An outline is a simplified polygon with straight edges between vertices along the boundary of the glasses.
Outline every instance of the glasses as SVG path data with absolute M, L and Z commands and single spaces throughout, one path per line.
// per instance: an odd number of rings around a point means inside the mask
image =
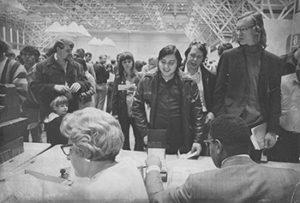
M 251 26 L 243 27 L 238 27 L 234 30 L 241 32 L 251 29 L 256 25 L 249 25 Z
M 203 141 L 208 147 L 212 142 L 219 142 L 219 143 L 221 142 L 217 139 L 210 138 L 212 139 L 207 139 Z
M 60 146 L 63 152 L 66 156 L 69 156 L 70 154 L 71 149 L 70 151 L 71 146 L 73 146 L 73 144 L 65 144 L 67 145 L 62 145 Z

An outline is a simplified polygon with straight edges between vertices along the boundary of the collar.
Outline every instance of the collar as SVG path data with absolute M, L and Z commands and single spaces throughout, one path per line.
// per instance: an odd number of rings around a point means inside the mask
M 49 116 L 44 119 L 44 123 L 49 123 L 55 119 L 55 118 L 59 117 L 59 115 L 53 112 L 52 112 L 48 115 Z
M 177 78 L 177 74 L 175 73 L 174 77 L 171 79 L 167 81 L 165 80 L 161 74 L 161 71 L 158 75 L 158 79 L 163 82 L 167 84 L 168 84 L 172 83 L 177 85 L 178 83 L 177 79 L 175 78 Z
M 243 164 L 256 163 L 254 162 L 253 162 L 248 154 L 238 154 L 240 155 L 236 155 L 228 157 L 223 160 L 221 164 L 221 168 L 233 165 L 239 165 Z
M 191 76 L 192 76 L 198 73 L 199 74 L 201 74 L 201 64 L 198 68 L 198 69 L 193 75 L 189 72 L 188 71 L 187 63 L 186 62 L 184 69 L 184 73 L 186 73 L 190 75 Z

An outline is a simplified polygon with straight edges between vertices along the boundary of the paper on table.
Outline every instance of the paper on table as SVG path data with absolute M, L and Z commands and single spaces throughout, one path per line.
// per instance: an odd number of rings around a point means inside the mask
M 135 84 L 119 84 L 118 86 L 118 90 L 121 91 L 133 89 L 135 86 Z
M 150 155 L 154 155 L 159 157 L 161 161 L 162 167 L 161 166 L 162 170 L 166 170 L 166 164 L 165 149 L 163 148 L 148 148 L 148 156 Z
M 178 157 L 181 159 L 188 159 L 193 157 L 197 155 L 197 151 L 196 151 L 192 153 L 190 152 L 192 151 L 187 152 L 189 153 L 183 154 L 178 153 Z
M 267 124 L 265 123 L 263 123 L 253 128 L 251 128 L 252 135 L 250 137 L 251 140 L 255 149 L 258 150 L 260 150 L 264 148 L 264 139 L 267 132 Z

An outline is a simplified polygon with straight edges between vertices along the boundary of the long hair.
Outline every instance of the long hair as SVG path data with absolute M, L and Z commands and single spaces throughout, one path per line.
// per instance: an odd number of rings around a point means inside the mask
M 250 18 L 251 20 L 254 24 L 254 28 L 258 36 L 258 43 L 264 50 L 266 47 L 267 39 L 266 32 L 264 26 L 263 18 L 261 14 L 257 12 L 253 11 L 249 11 L 244 14 L 237 19 L 238 21 L 245 18 Z
M 135 63 L 134 58 L 132 53 L 128 52 L 123 52 L 119 57 L 119 74 L 121 78 L 125 77 L 124 68 L 122 64 L 123 60 L 124 61 L 128 59 L 133 61 L 130 74 L 131 79 L 132 78 L 136 75 L 135 67 Z
M 159 63 L 160 60 L 164 57 L 168 55 L 175 54 L 175 57 L 177 61 L 177 65 L 176 69 L 175 74 L 178 74 L 179 68 L 180 67 L 182 62 L 182 58 L 180 53 L 178 49 L 177 49 L 175 45 L 170 45 L 166 46 L 160 50 L 158 57 L 158 70 L 156 70 L 160 72 Z

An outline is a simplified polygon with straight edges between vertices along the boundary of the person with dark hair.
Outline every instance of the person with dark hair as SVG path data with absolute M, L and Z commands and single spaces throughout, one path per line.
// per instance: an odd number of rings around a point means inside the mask
M 251 160 L 248 154 L 250 143 L 250 131 L 247 124 L 242 118 L 228 114 L 224 114 L 212 120 L 209 136 L 205 142 L 208 144 L 212 160 L 219 169 L 212 170 L 193 174 L 188 177 L 184 184 L 175 188 L 164 190 L 160 173 L 160 158 L 152 155 L 148 156 L 147 161 L 146 186 L 150 202 L 214 202 L 231 203 L 236 202 L 240 203 L 249 202 L 253 203 L 260 202 L 267 202 L 278 203 L 289 202 L 294 188 L 300 178 L 300 173 L 292 169 L 276 168 L 268 167 L 260 165 Z
M 112 100 L 113 88 L 114 84 L 115 76 L 113 69 L 113 65 L 111 64 L 107 64 L 106 69 L 109 73 L 109 77 L 107 81 L 107 89 L 106 106 L 106 112 L 111 113 L 112 109 Z
M 90 90 L 85 94 L 90 96 L 88 96 L 80 97 L 79 105 L 79 109 L 82 109 L 86 107 L 95 107 L 95 101 L 96 83 L 94 77 L 92 76 L 88 70 L 88 68 L 87 64 L 83 58 L 82 58 L 77 57 L 77 58 L 73 59 L 77 62 L 82 66 L 85 76 L 87 79 L 87 80 L 91 85 Z
M 13 59 L 9 59 L 6 55 L 9 49 L 9 45 L 4 41 L 0 39 L 0 84 L 14 84 L 16 87 L 17 92 L 19 100 L 20 107 L 20 111 L 21 111 L 21 107 L 26 98 L 27 92 L 27 88 L 28 82 L 27 84 L 26 76 L 27 72 L 23 65 Z
M 32 90 L 40 105 L 40 111 L 42 121 L 51 111 L 50 106 L 50 102 L 56 97 L 61 95 L 65 95 L 69 100 L 69 112 L 73 112 L 79 108 L 79 97 L 90 96 L 85 94 L 90 90 L 90 85 L 85 76 L 82 67 L 76 62 L 72 58 L 72 50 L 75 44 L 69 40 L 65 39 L 61 39 L 56 41 L 53 47 L 49 51 L 52 55 L 44 61 L 39 63 L 36 65 L 35 78 L 32 82 L 30 86 Z
M 115 75 L 119 72 L 118 71 L 117 69 L 118 69 L 117 65 L 118 67 L 117 60 L 113 59 L 112 58 L 111 63 L 113 67 L 113 72 Z
M 39 58 L 39 62 L 41 62 L 47 59 L 47 58 L 46 54 L 41 54 Z
M 131 52 L 123 52 L 119 58 L 119 74 L 115 77 L 113 89 L 112 100 L 112 113 L 119 121 L 125 138 L 124 142 L 123 149 L 130 150 L 129 133 L 130 126 L 132 126 L 133 131 L 135 139 L 135 143 L 134 150 L 139 151 L 143 151 L 144 147 L 143 144 L 143 140 L 137 128 L 135 119 L 132 112 L 132 106 L 136 89 L 138 84 L 140 80 L 140 76 L 137 73 L 134 67 L 134 58 Z
M 137 60 L 136 62 L 135 60 L 135 68 L 137 72 L 141 72 L 142 71 L 142 67 L 145 65 L 146 65 L 144 61 Z
M 95 79 L 96 79 L 96 75 L 94 70 L 93 65 L 94 64 L 90 63 L 92 56 L 92 54 L 88 52 L 86 54 L 84 49 L 80 48 L 79 50 L 78 48 L 74 54 L 73 53 L 74 59 L 78 59 L 85 60 L 87 68 L 87 70 L 94 78 Z
M 29 140 L 29 132 L 30 132 L 32 140 L 32 142 L 42 142 L 41 134 L 42 132 L 42 127 L 39 119 L 40 115 L 39 104 L 35 96 L 34 96 L 30 87 L 31 82 L 33 81 L 35 76 L 34 72 L 36 67 L 35 64 L 37 64 L 39 60 L 40 52 L 35 47 L 31 46 L 25 46 L 20 52 L 20 56 L 27 72 L 27 76 L 26 76 L 28 84 L 28 93 L 25 101 L 24 102 L 22 107 L 23 111 L 23 115 L 27 117 L 27 131 L 24 132 L 23 137 L 24 141 L 28 142 Z
M 218 60 L 214 60 L 210 61 L 206 60 L 204 63 L 205 68 L 211 73 L 214 75 L 218 74 L 217 73 L 217 70 Z M 233 47 L 231 43 L 222 43 L 218 46 L 217 50 L 219 58 L 220 57 L 224 51 L 234 48 Z
M 262 15 L 257 13 L 249 12 L 238 18 L 237 25 L 237 40 L 240 46 L 236 48 L 228 50 L 221 55 L 217 70 L 217 80 L 214 94 L 212 111 L 216 117 L 228 112 L 244 119 L 250 128 L 255 128 L 259 126 L 263 130 L 265 135 L 263 141 L 265 145 L 260 148 L 270 148 L 274 146 L 277 140 L 278 129 L 279 125 L 279 118 L 281 109 L 280 100 L 281 66 L 280 58 L 265 50 L 266 44 L 266 35 Z M 255 161 L 259 161 L 261 157 L 261 150 L 255 150 L 253 145 L 250 154 Z
M 189 77 L 183 74 L 180 69 L 182 59 L 179 50 L 173 45 L 168 45 L 160 50 L 158 57 L 158 67 L 157 71 L 147 73 L 141 80 L 139 84 L 134 98 L 133 109 L 133 115 L 143 138 L 146 145 L 150 129 L 166 129 L 166 153 L 170 154 L 185 153 L 190 151 L 199 155 L 201 151 L 201 147 L 200 143 L 204 139 L 203 134 L 203 116 L 198 88 L 196 83 Z M 147 119 L 145 108 L 145 104 L 150 105 L 150 120 Z
M 197 84 L 199 91 L 200 95 L 200 99 L 202 107 L 202 112 L 206 115 L 205 122 L 205 127 L 204 136 L 207 137 L 208 131 L 208 126 L 210 122 L 214 119 L 214 115 L 211 111 L 213 102 L 212 99 L 216 77 L 206 69 L 203 64 L 207 56 L 207 51 L 206 44 L 196 41 L 192 41 L 188 47 L 185 52 L 184 71 L 187 75 L 191 77 Z M 201 143 L 203 149 L 205 149 L 205 144 Z M 202 152 L 207 154 L 207 150 L 203 150 Z
M 74 54 L 73 53 L 74 58 L 77 58 L 84 59 L 85 55 L 85 50 L 81 48 L 80 48 L 76 50 Z
M 99 57 L 99 63 L 94 64 L 94 69 L 96 76 L 96 95 L 95 102 L 96 108 L 101 109 L 99 110 L 104 110 L 104 106 L 107 93 L 107 80 L 109 77 L 109 73 L 106 69 L 106 55 L 102 55 L 100 56 Z

